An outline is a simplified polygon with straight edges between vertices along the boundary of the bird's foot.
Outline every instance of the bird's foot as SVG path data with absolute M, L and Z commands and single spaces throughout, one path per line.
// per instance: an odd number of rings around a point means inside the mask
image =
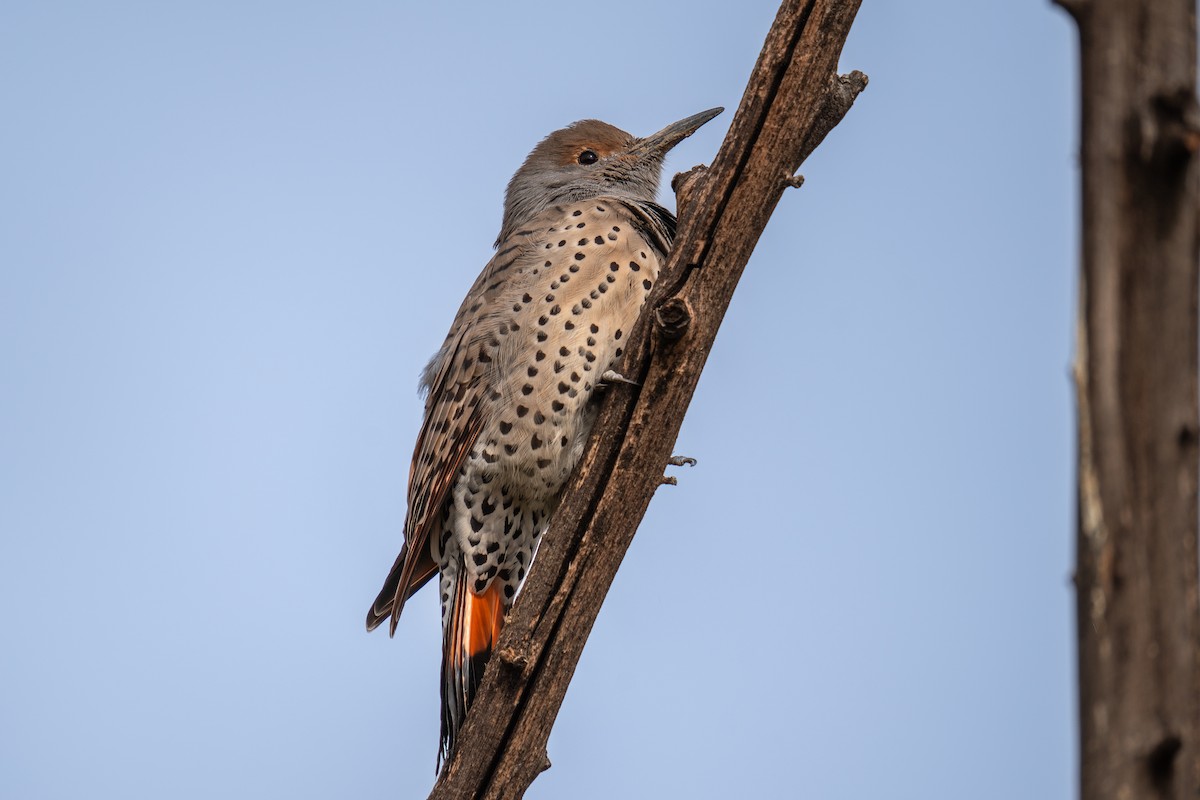
M 695 466 L 698 461 L 694 458 L 685 456 L 673 455 L 667 460 L 667 465 L 672 466 Z M 660 485 L 666 485 L 677 486 L 678 482 L 676 477 L 664 475 L 660 480 Z
M 613 383 L 624 383 L 633 386 L 640 386 L 640 384 L 635 381 L 630 380 L 613 370 L 609 369 L 602 373 L 600 377 L 602 381 Z

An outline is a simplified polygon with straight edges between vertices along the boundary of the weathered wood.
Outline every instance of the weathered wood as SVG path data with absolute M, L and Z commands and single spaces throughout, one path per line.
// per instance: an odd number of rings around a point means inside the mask
M 1082 264 L 1075 372 L 1078 412 L 1077 596 L 1081 750 L 1081 796 L 1086 800 L 1200 797 L 1200 614 L 1197 577 L 1197 279 L 1200 239 L 1197 149 L 1200 144 L 1200 112 L 1196 100 L 1196 0 L 1065 0 L 1059 3 L 1075 18 L 1080 32 L 1082 91 Z
M 605 595 L 662 476 L 699 376 L 742 271 L 774 208 L 799 165 L 842 118 L 867 82 L 861 73 L 835 77 L 837 60 L 861 0 L 785 0 L 771 29 L 728 134 L 710 169 L 694 169 L 679 187 L 680 223 L 676 244 L 646 314 L 632 333 L 621 372 L 641 386 L 612 384 L 601 407 L 594 434 L 547 532 L 459 738 L 459 745 L 430 796 L 431 800 L 474 798 L 520 798 L 538 773 L 548 766 L 544 745 Z

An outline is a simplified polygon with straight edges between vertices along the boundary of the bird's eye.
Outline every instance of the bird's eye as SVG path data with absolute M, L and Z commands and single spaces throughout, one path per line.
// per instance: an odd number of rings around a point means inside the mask
M 578 157 L 578 162 L 583 165 L 590 165 L 596 163 L 599 158 L 596 152 L 589 149 L 582 151 Z

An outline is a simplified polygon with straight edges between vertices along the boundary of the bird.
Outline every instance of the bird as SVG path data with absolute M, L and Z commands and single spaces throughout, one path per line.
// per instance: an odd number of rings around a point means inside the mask
M 675 233 L 676 217 L 655 201 L 667 152 L 724 110 L 715 108 L 684 118 L 643 139 L 596 119 L 580 120 L 548 135 L 536 145 L 507 185 L 502 221 L 494 254 L 467 293 L 442 344 L 423 370 L 424 416 L 411 461 L 402 547 L 365 621 L 369 632 L 387 620 L 393 636 L 406 600 L 437 576 L 443 629 L 439 763 L 449 760 L 490 656 L 564 486 L 581 455 L 596 414 L 597 390 L 622 377 L 616 371 L 629 335 L 666 260 Z

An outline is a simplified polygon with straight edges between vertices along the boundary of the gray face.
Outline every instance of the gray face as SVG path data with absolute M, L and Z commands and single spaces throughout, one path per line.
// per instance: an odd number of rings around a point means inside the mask
M 599 196 L 611 196 L 652 203 L 657 194 L 664 159 L 669 150 L 723 110 L 718 108 L 709 110 L 677 122 L 646 138 L 639 139 L 609 124 L 596 120 L 580 121 L 551 134 L 534 148 L 508 185 L 503 224 L 496 245 L 545 208 L 558 204 Z

